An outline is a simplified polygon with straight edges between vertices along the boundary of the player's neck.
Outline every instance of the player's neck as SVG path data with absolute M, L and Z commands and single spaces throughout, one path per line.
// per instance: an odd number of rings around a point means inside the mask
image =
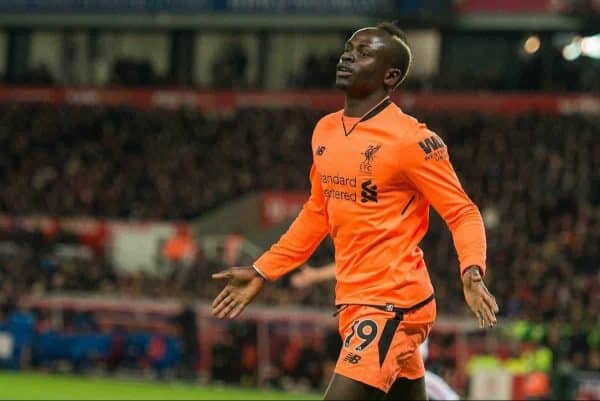
M 376 91 L 364 97 L 357 98 L 346 95 L 344 109 L 344 115 L 350 117 L 361 117 L 363 116 L 389 96 L 388 92 L 382 91 Z

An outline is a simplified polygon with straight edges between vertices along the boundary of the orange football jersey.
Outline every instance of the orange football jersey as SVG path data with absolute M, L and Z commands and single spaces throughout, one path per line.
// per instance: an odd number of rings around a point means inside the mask
M 342 110 L 323 117 L 316 125 L 312 139 L 313 164 L 310 172 L 311 194 L 299 215 L 282 238 L 255 262 L 255 268 L 268 279 L 274 280 L 304 263 L 327 234 L 331 235 L 335 247 L 336 281 L 336 304 L 393 304 L 399 307 L 410 307 L 429 297 L 433 290 L 421 250 L 418 245 L 426 233 L 428 226 L 430 204 L 437 210 L 451 230 L 459 258 L 461 273 L 467 266 L 476 265 L 485 273 L 486 243 L 484 225 L 478 209 L 465 193 L 451 165 L 446 145 L 436 134 L 388 100 L 361 119 L 345 117 Z

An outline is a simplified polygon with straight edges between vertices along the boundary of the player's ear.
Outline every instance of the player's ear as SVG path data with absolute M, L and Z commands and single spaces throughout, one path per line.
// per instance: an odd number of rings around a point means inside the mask
M 384 83 L 386 88 L 388 88 L 393 91 L 397 89 L 400 84 L 402 80 L 403 74 L 402 70 L 397 68 L 389 68 L 386 72 L 384 79 Z

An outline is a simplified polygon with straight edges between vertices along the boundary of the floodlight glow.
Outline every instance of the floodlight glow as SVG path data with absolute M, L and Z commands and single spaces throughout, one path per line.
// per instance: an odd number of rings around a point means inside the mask
M 582 39 L 580 45 L 581 53 L 589 57 L 596 58 L 600 58 L 600 34 L 597 35 L 586 37 Z
M 535 53 L 539 50 L 540 46 L 540 40 L 538 36 L 534 35 L 528 37 L 523 46 L 526 53 L 530 54 L 534 54 Z
M 563 48 L 563 52 L 562 53 L 564 58 L 569 61 L 572 61 L 576 59 L 580 56 L 582 52 L 581 49 L 581 38 L 577 36 L 575 37 L 574 37 L 570 44 L 569 44 Z

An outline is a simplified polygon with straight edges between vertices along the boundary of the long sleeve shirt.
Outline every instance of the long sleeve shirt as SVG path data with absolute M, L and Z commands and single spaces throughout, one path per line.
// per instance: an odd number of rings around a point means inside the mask
M 402 112 L 395 104 L 388 101 L 362 119 L 345 117 L 342 110 L 323 117 L 315 127 L 312 139 L 313 164 L 310 171 L 311 193 L 301 212 L 284 235 L 254 263 L 255 268 L 268 279 L 274 280 L 304 263 L 327 234 L 331 235 L 335 246 L 336 280 L 336 304 L 393 304 L 399 307 L 411 307 L 429 297 L 433 289 L 419 244 L 428 230 L 429 208 L 431 204 L 445 221 L 451 231 L 458 256 L 461 273 L 469 266 L 476 265 L 485 273 L 486 242 L 484 224 L 478 209 L 465 193 L 450 162 L 448 150 L 442 139 L 414 118 Z M 342 117 L 347 128 L 354 127 L 349 134 L 342 124 Z

